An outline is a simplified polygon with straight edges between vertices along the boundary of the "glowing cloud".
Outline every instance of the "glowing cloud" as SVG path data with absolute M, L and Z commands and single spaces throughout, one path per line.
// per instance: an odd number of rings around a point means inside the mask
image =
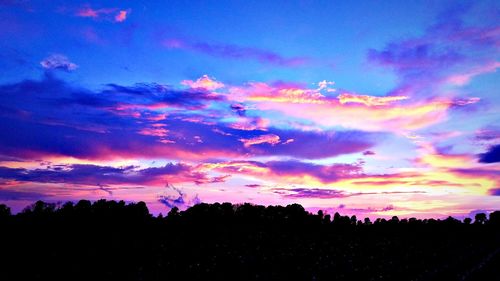
M 124 10 L 120 10 L 116 16 L 115 17 L 115 21 L 118 22 L 122 22 L 126 20 L 129 13 L 128 11 Z
M 361 95 L 346 93 L 341 93 L 337 98 L 341 104 L 350 103 L 358 103 L 363 104 L 367 106 L 382 106 L 387 105 L 393 102 L 409 99 L 405 96 L 398 96 L 378 97 L 365 95 Z
M 85 8 L 78 9 L 75 14 L 76 16 L 80 17 L 96 19 L 104 19 L 109 21 L 120 22 L 124 22 L 127 18 L 130 13 L 131 9 L 125 10 L 121 10 L 117 8 L 106 8 L 94 9 L 90 7 L 83 7 Z
M 245 145 L 243 146 L 247 147 L 264 143 L 268 143 L 272 145 L 274 145 L 280 143 L 280 137 L 276 135 L 272 134 L 265 134 L 267 135 L 263 135 L 248 139 L 240 139 L 240 141 Z
M 203 89 L 211 91 L 214 90 L 224 87 L 224 84 L 215 80 L 215 79 L 211 78 L 207 75 L 203 75 L 203 76 L 199 78 L 195 81 L 191 80 L 183 80 L 180 84 L 196 89 Z

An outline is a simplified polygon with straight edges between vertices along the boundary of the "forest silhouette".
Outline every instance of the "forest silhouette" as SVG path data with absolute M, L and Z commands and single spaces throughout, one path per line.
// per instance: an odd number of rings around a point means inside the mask
M 500 280 L 500 211 L 476 214 L 474 220 L 467 218 L 462 221 L 449 217 L 445 219 L 398 219 L 360 219 L 335 213 L 333 217 L 320 211 L 316 214 L 309 213 L 301 205 L 275 206 L 262 206 L 245 203 L 236 205 L 228 203 L 198 204 L 184 211 L 174 208 L 165 216 L 152 216 L 144 202 L 130 203 L 102 200 L 94 201 L 81 200 L 75 204 L 69 201 L 63 205 L 38 201 L 14 216 L 6 205 L 0 204 L 0 280 L 395 280 Z

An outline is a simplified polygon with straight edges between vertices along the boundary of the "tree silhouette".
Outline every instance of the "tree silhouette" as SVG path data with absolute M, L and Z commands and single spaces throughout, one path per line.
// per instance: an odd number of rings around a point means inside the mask
M 496 225 L 500 225 L 500 211 L 495 211 L 491 213 L 490 212 L 489 221 L 490 223 Z
M 4 204 L 0 204 L 0 218 L 2 218 L 9 217 L 11 214 L 11 209 L 7 206 Z
M 0 248 L 5 261 L 0 263 L 1 280 L 196 280 L 382 280 L 493 280 L 489 277 L 500 274 L 498 250 L 500 246 L 500 211 L 492 212 L 488 222 L 485 214 L 478 214 L 473 225 L 469 217 L 462 222 L 451 217 L 445 219 L 377 218 L 373 224 L 368 217 L 363 220 L 335 213 L 332 219 L 323 211 L 312 214 L 296 203 L 286 206 L 263 206 L 246 203 L 234 205 L 230 203 L 198 204 L 183 211 L 173 207 L 166 216 L 151 216 L 145 203 L 101 200 L 93 201 L 81 200 L 76 203 L 55 204 L 38 201 L 24 209 L 21 213 L 12 215 L 6 205 L 0 205 Z
M 478 224 L 483 224 L 487 221 L 487 217 L 485 213 L 479 213 L 475 215 L 475 223 Z

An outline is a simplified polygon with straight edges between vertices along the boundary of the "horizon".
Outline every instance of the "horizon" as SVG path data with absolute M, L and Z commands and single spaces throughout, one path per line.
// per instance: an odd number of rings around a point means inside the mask
M 263 206 L 299 204 L 311 213 L 322 211 L 357 217 L 444 218 L 450 216 L 460 219 L 500 209 L 500 73 L 500 5 L 499 1 L 369 2 L 274 1 L 270 3 L 235 1 L 146 2 L 126 1 L 49 1 L 13 0 L 0 3 L 0 201 L 16 213 L 35 201 L 58 202 L 101 199 L 130 202 L 144 201 L 152 214 L 167 213 L 174 206 L 182 210 L 201 202 L 250 203 Z
M 465 216 L 455 217 L 451 216 L 441 217 L 422 217 L 390 216 L 386 215 L 376 216 L 371 215 L 359 217 L 355 215 L 341 214 L 341 210 L 331 213 L 327 210 L 320 209 L 316 210 L 306 209 L 301 205 L 296 203 L 285 205 L 267 205 L 255 204 L 247 202 L 243 203 L 219 202 L 208 203 L 200 202 L 184 209 L 180 209 L 176 206 L 169 209 L 167 213 L 155 213 L 150 210 L 144 201 L 132 201 L 100 199 L 93 201 L 92 200 L 80 199 L 80 200 L 61 202 L 45 202 L 41 200 L 32 203 L 19 210 L 12 211 L 9 205 L 0 203 L 0 209 L 3 215 L 7 215 L 15 216 L 19 215 L 23 216 L 35 212 L 49 211 L 49 213 L 56 213 L 65 210 L 66 206 L 73 208 L 85 201 L 90 203 L 89 207 L 93 208 L 99 204 L 107 204 L 111 203 L 122 204 L 127 207 L 139 205 L 143 203 L 147 210 L 149 215 L 154 218 L 165 218 L 169 216 L 172 209 L 177 208 L 178 214 L 182 214 L 191 208 L 201 204 L 212 207 L 216 205 L 230 204 L 235 212 L 238 208 L 248 204 L 254 207 L 261 207 L 268 208 L 272 207 L 287 208 L 293 205 L 299 205 L 309 215 L 314 216 L 329 217 L 331 222 L 333 222 L 334 216 L 338 214 L 341 217 L 356 217 L 356 223 L 364 223 L 366 219 L 370 219 L 370 223 L 379 220 L 392 220 L 396 218 L 399 220 L 408 220 L 415 219 L 421 221 L 431 220 L 444 221 L 451 218 L 465 224 L 465 219 L 477 220 L 477 215 L 485 215 L 487 222 L 489 217 L 499 213 L 500 210 L 495 210 L 483 212 L 474 212 Z M 118 205 L 113 206 L 117 207 Z

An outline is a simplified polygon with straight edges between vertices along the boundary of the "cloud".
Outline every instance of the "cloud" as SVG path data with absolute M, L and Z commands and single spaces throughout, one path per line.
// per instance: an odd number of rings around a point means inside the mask
M 426 192 L 420 191 L 407 191 L 377 192 L 348 192 L 341 190 L 330 189 L 312 188 L 296 188 L 288 189 L 282 188 L 273 189 L 274 192 L 279 194 L 286 198 L 317 198 L 322 199 L 343 198 L 366 195 L 376 195 L 399 194 L 420 194 Z
M 186 209 L 202 202 L 200 198 L 199 198 L 197 194 L 191 198 L 182 190 L 173 186 L 166 186 L 170 194 L 160 195 L 158 201 L 164 205 L 168 208 L 172 209 L 172 208 L 176 207 L 182 210 Z
M 480 26 L 472 26 L 466 23 L 465 19 L 468 13 L 468 9 L 457 11 L 447 10 L 439 15 L 434 24 L 428 27 L 426 31 L 419 37 L 405 39 L 388 43 L 383 49 L 370 49 L 366 55 L 369 62 L 391 68 L 397 73 L 400 83 L 389 95 L 402 95 L 414 98 L 426 98 L 437 95 L 456 95 L 460 90 L 450 91 L 448 87 L 461 87 L 470 83 L 474 77 L 484 74 L 494 72 L 500 67 L 500 63 L 495 59 L 499 52 L 500 38 L 498 24 L 484 21 Z
M 234 116 L 228 100 L 223 95 L 196 89 L 178 90 L 159 84 L 137 84 L 133 86 L 110 84 L 103 89 L 95 91 L 71 85 L 50 75 L 46 75 L 42 80 L 27 80 L 11 84 L 0 85 L 0 129 L 5 137 L 0 139 L 0 155 L 22 158 L 68 156 L 80 159 L 119 159 L 136 158 L 203 159 L 214 158 L 282 155 L 300 158 L 315 159 L 365 151 L 373 146 L 381 135 L 347 130 L 327 133 L 289 129 L 279 129 L 267 126 L 263 119 L 244 117 L 246 124 L 236 124 L 227 116 Z M 258 139 L 265 135 L 279 138 L 280 144 L 271 139 Z M 246 140 L 254 145 L 246 145 L 240 140 Z
M 130 9 L 124 10 L 116 8 L 105 8 L 95 9 L 89 6 L 78 9 L 75 13 L 75 16 L 87 18 L 98 19 L 103 19 L 109 21 L 120 22 L 124 22 L 127 18 L 131 11 Z
M 266 143 L 273 145 L 280 143 L 280 137 L 274 134 L 264 134 L 266 135 L 262 135 L 248 139 L 240 139 L 240 140 L 244 145 L 246 147 L 259 144 Z
M 227 99 L 251 104 L 255 109 L 262 111 L 276 111 L 303 122 L 307 122 L 322 127 L 332 127 L 341 126 L 345 128 L 371 131 L 396 132 L 400 133 L 411 130 L 422 129 L 446 120 L 450 108 L 458 106 L 465 106 L 478 100 L 468 100 L 464 102 L 455 99 L 435 97 L 427 100 L 413 100 L 409 98 L 391 96 L 381 97 L 364 95 L 342 94 L 335 98 L 323 90 L 302 88 L 294 85 L 257 83 L 250 83 L 244 86 L 237 86 L 228 88 L 231 95 Z M 406 101 L 404 103 L 392 103 L 397 101 Z
M 271 161 L 266 162 L 250 161 L 234 161 L 219 163 L 206 163 L 202 166 L 209 170 L 215 170 L 227 173 L 235 173 L 249 175 L 259 178 L 264 178 L 274 180 L 281 182 L 289 182 L 306 183 L 310 181 L 317 181 L 323 183 L 332 183 L 341 179 L 354 178 L 362 175 L 362 168 L 359 163 L 351 164 L 343 164 L 321 165 L 293 160 Z
M 184 80 L 180 83 L 183 85 L 189 86 L 190 88 L 197 89 L 202 89 L 210 91 L 218 89 L 224 87 L 224 84 L 215 80 L 215 79 L 211 78 L 207 75 L 203 75 L 203 76 L 199 78 L 195 81 L 191 80 Z
M 465 72 L 451 75 L 447 78 L 447 82 L 451 83 L 455 85 L 462 86 L 467 84 L 476 76 L 486 73 L 496 72 L 497 69 L 500 68 L 500 62 L 498 61 L 492 61 L 482 65 L 473 67 Z
M 115 18 L 114 18 L 116 22 L 122 22 L 126 20 L 128 15 L 130 14 L 130 10 L 126 11 L 128 10 L 120 10 L 115 16 Z
M 132 184 L 161 186 L 167 183 L 177 183 L 192 182 L 196 184 L 203 184 L 224 181 L 222 177 L 211 178 L 205 173 L 198 171 L 192 166 L 180 163 L 170 163 L 160 167 L 140 168 L 133 166 L 114 167 L 86 164 L 56 165 L 52 167 L 31 169 L 0 167 L 0 178 L 22 182 L 53 183 L 63 183 L 98 186 L 105 185 L 115 185 Z
M 484 128 L 476 131 L 475 134 L 475 139 L 481 141 L 496 141 L 500 140 L 500 128 L 492 127 L 488 128 Z
M 482 163 L 496 163 L 500 162 L 500 145 L 493 145 L 495 146 L 491 146 L 487 152 L 479 155 L 479 162 Z
M 38 200 L 42 200 L 45 198 L 50 197 L 50 195 L 42 193 L 36 192 L 23 191 L 11 190 L 3 188 L 1 189 L 0 190 L 0 201 L 20 200 L 33 201 Z
M 77 69 L 78 67 L 79 66 L 74 63 L 73 63 L 65 56 L 61 54 L 52 54 L 40 62 L 40 64 L 43 68 L 51 70 L 62 70 L 67 72 L 71 72 Z
M 274 52 L 257 48 L 245 47 L 229 44 L 215 44 L 204 42 L 190 42 L 177 39 L 167 39 L 162 42 L 163 46 L 170 49 L 182 49 L 200 53 L 210 56 L 228 59 L 239 59 L 254 60 L 261 63 L 283 67 L 295 67 L 304 65 L 308 63 L 310 59 L 306 57 L 284 57 Z
M 238 115 L 242 117 L 245 116 L 246 110 L 246 109 L 245 105 L 237 103 L 233 104 L 231 104 L 230 107 L 233 111 L 235 111 Z
M 367 106 L 378 106 L 387 105 L 393 102 L 409 99 L 405 96 L 395 96 L 379 97 L 364 95 L 360 95 L 348 93 L 341 93 L 337 98 L 341 104 L 352 103 L 359 103 L 363 104 Z
M 268 84 L 261 82 L 252 82 L 242 87 L 233 87 L 229 90 L 236 100 L 240 99 L 255 102 L 291 103 L 296 104 L 324 104 L 329 102 L 323 94 L 317 89 L 306 89 L 298 86 L 281 83 Z
M 369 50 L 368 55 L 369 60 L 377 62 L 380 64 L 393 67 L 400 72 L 407 72 L 424 69 L 430 71 L 436 68 L 441 68 L 454 65 L 459 63 L 464 59 L 460 54 L 453 50 L 447 49 L 442 49 L 431 43 L 425 43 L 418 40 L 408 40 L 398 43 L 391 43 L 386 46 L 384 50 L 378 51 L 373 49 Z

